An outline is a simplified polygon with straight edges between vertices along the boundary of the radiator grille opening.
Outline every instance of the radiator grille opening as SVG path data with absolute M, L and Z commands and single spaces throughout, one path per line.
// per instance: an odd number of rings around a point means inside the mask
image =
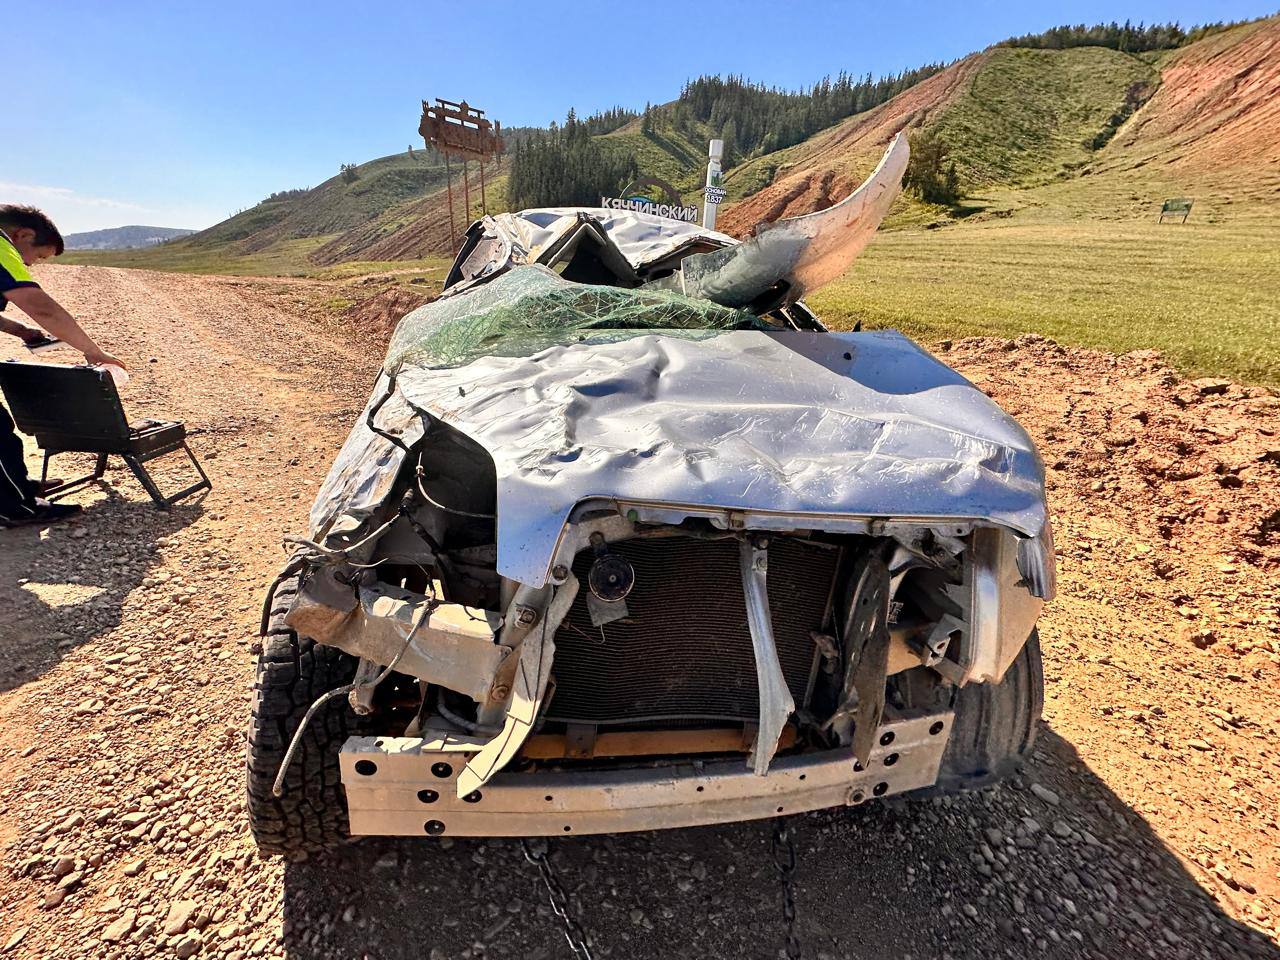
M 555 636 L 555 691 L 547 712 L 547 720 L 607 725 L 647 722 L 674 727 L 694 720 L 750 723 L 759 719 L 755 662 L 742 588 L 738 541 L 676 537 L 621 541 L 608 549 L 626 558 L 636 570 L 636 584 L 627 599 L 628 618 L 599 627 L 593 626 L 587 608 L 585 583 L 594 554 L 588 549 L 577 557 L 573 570 L 584 587 Z M 802 707 L 816 661 L 811 632 L 821 627 L 838 560 L 836 549 L 775 536 L 769 546 L 768 588 L 773 627 L 781 664 L 795 703 Z

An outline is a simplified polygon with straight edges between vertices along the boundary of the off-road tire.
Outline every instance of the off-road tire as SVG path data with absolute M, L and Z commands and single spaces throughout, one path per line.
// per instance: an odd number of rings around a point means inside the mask
M 299 636 L 283 622 L 300 585 L 296 576 L 281 583 L 275 592 L 257 666 L 247 744 L 247 806 L 251 829 L 262 854 L 279 854 L 294 859 L 345 843 L 349 838 L 348 813 L 339 771 L 339 749 L 350 733 L 355 733 L 356 718 L 344 697 L 335 697 L 320 709 L 306 729 L 287 773 L 284 794 L 278 798 L 271 792 L 281 761 L 304 714 L 321 694 L 351 682 L 358 660 L 340 651 Z
M 1043 672 L 1038 632 L 1034 629 L 1000 683 L 972 683 L 958 689 L 951 688 L 951 703 L 954 719 L 937 780 L 932 787 L 919 791 L 917 795 L 934 796 L 983 788 L 1017 773 L 1032 751 L 1043 706 Z M 915 699 L 922 707 L 919 685 L 915 686 Z

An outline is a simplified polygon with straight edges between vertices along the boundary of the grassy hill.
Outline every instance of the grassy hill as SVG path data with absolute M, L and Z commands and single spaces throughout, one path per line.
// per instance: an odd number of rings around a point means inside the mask
M 900 131 L 918 129 L 934 123 L 969 87 L 975 75 L 983 70 L 990 54 L 971 55 L 919 83 L 885 103 L 851 117 L 794 146 L 752 160 L 728 172 L 725 179 L 731 197 L 742 196 L 743 200 L 723 207 L 716 225 L 730 234 L 745 235 L 755 224 L 823 209 L 845 197 L 871 172 L 890 139 Z M 902 223 L 936 219 L 937 214 L 905 196 L 896 203 L 890 219 Z
M 310 258 L 316 264 L 329 265 L 355 260 L 391 260 L 453 255 L 448 225 L 449 201 L 446 189 L 437 189 L 396 204 L 331 238 L 311 253 Z M 457 234 L 482 213 L 481 182 L 478 164 L 469 164 L 470 208 L 465 210 L 467 193 L 464 189 L 461 170 L 455 170 L 453 188 L 453 217 Z M 485 165 L 484 197 L 490 214 L 506 210 L 505 190 L 508 162 L 500 157 L 499 162 Z
M 1159 72 L 1140 58 L 1103 47 L 1080 47 L 1064 50 L 994 49 L 961 95 L 943 112 L 934 126 L 957 160 L 962 180 L 972 185 L 1001 184 L 1033 184 L 1079 169 L 1094 155 L 1089 143 L 1106 133 L 1109 119 L 1123 109 L 1129 90 L 1141 96 L 1158 85 Z
M 756 223 L 810 212 L 838 202 L 866 176 L 894 134 L 931 129 L 951 147 L 967 196 L 957 208 L 936 207 L 906 196 L 897 202 L 880 236 L 849 275 L 809 299 L 836 323 L 896 326 L 930 338 L 1039 331 L 1073 342 L 1126 350 L 1155 344 L 1186 371 L 1228 374 L 1257 382 L 1280 383 L 1280 335 L 1273 307 L 1280 299 L 1280 20 L 1274 17 L 1211 34 L 1179 49 L 1132 54 L 1104 47 L 1038 49 L 998 46 L 958 61 L 870 109 L 855 114 L 785 149 L 747 158 L 724 174 L 730 201 L 720 212 L 719 227 L 744 236 Z M 223 272 L 316 272 L 342 263 L 446 257 L 449 249 L 442 167 L 437 157 L 416 152 L 361 164 L 356 182 L 337 177 L 309 191 L 272 198 L 200 234 L 146 250 L 75 256 L 84 262 Z M 672 120 L 665 106 L 598 139 L 602 146 L 634 156 L 641 173 L 668 179 L 692 202 L 701 190 L 709 123 Z M 1162 199 L 1190 195 L 1196 206 L 1186 229 L 1154 224 Z M 506 167 L 491 169 L 489 212 L 503 209 Z M 473 179 L 472 216 L 479 213 L 478 179 Z
M 1139 58 L 1121 54 L 1083 59 L 1081 51 L 994 51 L 968 91 L 951 102 L 936 124 L 957 138 L 956 152 L 971 171 L 983 171 L 988 179 L 971 187 L 969 218 L 955 221 L 939 210 L 938 229 L 884 231 L 848 275 L 808 299 L 837 326 L 895 327 L 930 340 L 983 334 L 1012 337 L 1028 331 L 1117 352 L 1156 347 L 1185 372 L 1280 386 L 1280 151 L 1280 17 L 1231 29 L 1174 52 Z M 1104 145 L 1079 157 L 1083 137 L 1058 135 L 1071 115 L 1050 122 L 1042 103 L 988 110 L 997 90 L 989 81 L 1002 74 L 1010 84 L 1039 61 L 1037 84 L 1022 78 L 1022 89 L 1067 92 L 1091 85 L 1116 97 L 1130 77 L 1140 78 L 1145 65 L 1158 71 L 1154 91 Z M 1156 223 L 1163 198 L 1188 195 L 1196 202 L 1187 226 Z M 1063 69 L 1088 62 L 1109 66 L 1075 78 Z M 1074 133 L 1087 132 L 1102 111 L 1081 112 Z M 1027 147 L 1024 155 L 1007 158 L 1009 136 Z
M 68 262 L 207 272 L 305 272 L 311 264 L 310 255 L 345 232 L 362 226 L 406 202 L 436 193 L 444 185 L 445 171 L 442 158 L 433 151 L 417 150 L 376 159 L 355 167 L 353 179 L 340 174 L 311 189 L 290 191 L 271 197 L 203 231 L 144 250 L 66 256 Z
M 160 227 L 140 225 L 128 225 L 119 227 L 69 234 L 65 236 L 66 250 L 103 250 L 126 249 L 143 247 L 192 234 L 194 231 L 180 228 Z
M 687 135 L 660 121 L 649 134 L 641 132 L 641 122 L 638 118 L 618 130 L 599 138 L 609 148 L 635 157 L 637 166 L 643 175 L 664 179 L 682 192 L 699 190 L 704 181 L 707 161 L 707 144 L 713 134 L 704 124 L 693 124 L 694 136 Z
M 1159 72 L 1143 59 L 1098 46 L 1061 50 L 996 48 L 961 61 L 879 107 L 856 116 L 800 145 L 752 161 L 729 173 L 730 198 L 741 195 L 745 202 L 727 208 L 721 222 L 732 232 L 742 232 L 758 221 L 808 213 L 842 199 L 872 168 L 890 139 L 898 132 L 932 129 L 949 145 L 966 189 L 979 194 L 979 209 L 991 188 L 1031 186 L 1051 182 L 1085 166 L 1096 152 L 1088 145 L 1111 132 L 1108 125 L 1132 97 L 1149 95 L 1159 82 Z M 889 218 L 890 227 L 935 222 L 949 214 L 902 198 Z
M 1212 197 L 1218 216 L 1237 218 L 1243 210 L 1270 209 L 1280 198 L 1280 16 L 1233 28 L 1160 58 L 1161 84 L 1147 104 L 1118 130 L 1113 140 L 1082 173 L 1098 178 L 1114 178 L 1140 182 L 1153 174 L 1185 185 L 1187 190 Z
M 292 192 L 284 198 L 268 200 L 188 239 L 191 246 L 212 245 L 228 241 L 242 242 L 244 252 L 254 252 L 282 239 L 297 239 L 332 235 L 363 223 L 394 204 L 438 189 L 444 181 L 444 168 L 441 158 L 432 151 L 416 150 L 412 154 L 404 153 L 380 158 L 357 166 L 352 179 L 340 174 L 309 190 Z

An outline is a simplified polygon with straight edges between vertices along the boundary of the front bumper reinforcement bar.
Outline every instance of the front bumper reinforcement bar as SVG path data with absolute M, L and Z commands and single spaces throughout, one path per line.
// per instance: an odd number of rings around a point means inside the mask
M 635 766 L 619 769 L 552 768 L 534 772 L 502 771 L 477 792 L 457 799 L 455 781 L 466 761 L 467 753 L 432 749 L 428 741 L 411 738 L 352 737 L 343 745 L 340 760 L 352 835 L 521 837 L 625 832 L 749 820 L 846 805 L 933 785 L 953 722 L 950 712 L 907 718 L 887 719 L 880 727 L 867 766 L 861 768 L 848 748 L 775 758 L 766 777 L 756 776 L 741 758 L 703 762 L 690 760 L 659 766 Z

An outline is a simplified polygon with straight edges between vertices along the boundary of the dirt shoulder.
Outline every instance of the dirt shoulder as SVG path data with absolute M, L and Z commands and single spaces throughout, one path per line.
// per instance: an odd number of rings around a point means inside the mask
M 569 953 L 517 844 L 509 841 L 374 841 L 322 860 L 291 864 L 259 860 L 248 837 L 242 803 L 243 744 L 261 596 L 281 561 L 280 535 L 300 530 L 313 494 L 365 399 L 383 349 L 380 338 L 343 336 L 315 317 L 325 289 L 308 281 L 243 280 L 86 267 L 46 268 L 40 279 L 133 366 L 124 401 L 135 416 L 184 418 L 215 485 L 212 494 L 163 514 L 152 509 L 131 477 L 113 470 L 110 490 L 84 493 L 85 516 L 63 526 L 0 535 L 0 957 L 561 957 Z M 796 894 L 806 955 L 821 957 L 1277 957 L 1280 688 L 1280 400 L 1223 382 L 1184 383 L 1148 354 L 1118 358 L 1026 338 L 956 342 L 943 355 L 1028 427 L 1046 458 L 1060 563 L 1060 595 L 1045 616 L 1046 719 L 1032 766 L 1012 784 L 978 795 L 829 811 L 792 819 L 801 855 Z M 780 945 L 780 895 L 765 823 L 555 842 L 552 856 L 601 957 L 773 956 Z M 165 467 L 160 482 L 177 485 L 181 471 Z

